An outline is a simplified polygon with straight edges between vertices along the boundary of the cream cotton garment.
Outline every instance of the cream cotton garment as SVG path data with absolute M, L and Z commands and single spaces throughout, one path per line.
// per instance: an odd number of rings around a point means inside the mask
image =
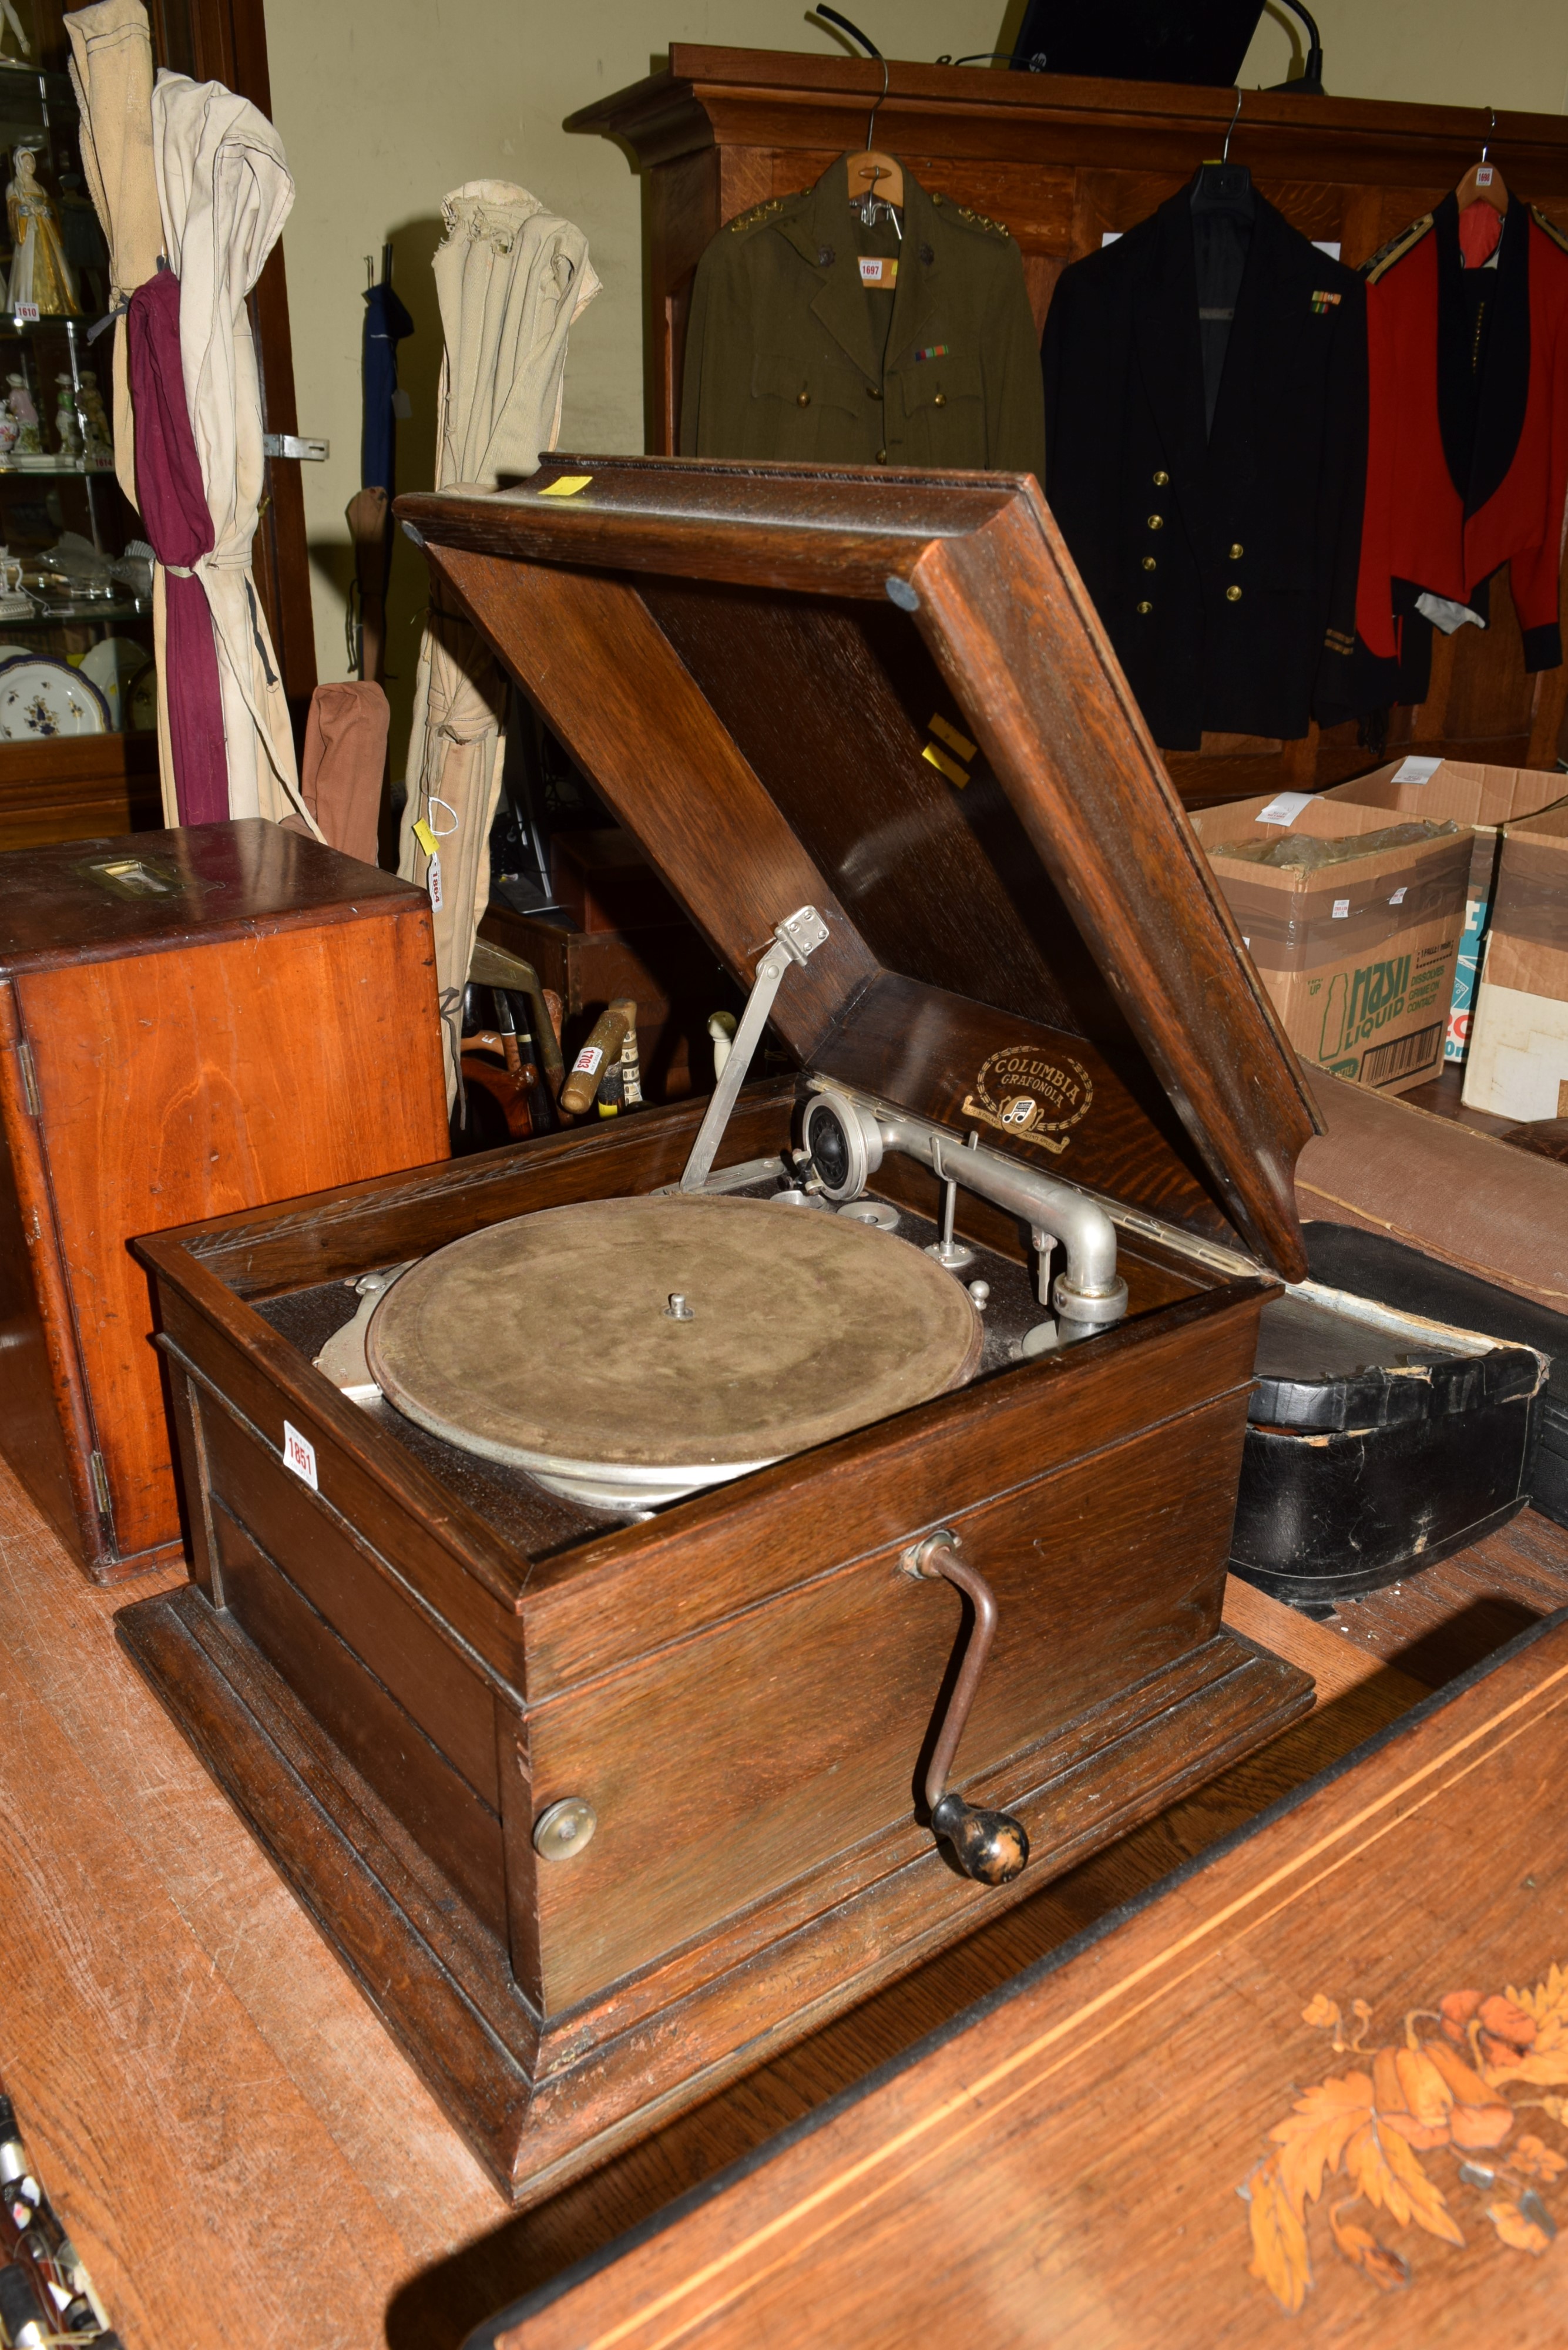
M 558 435 L 569 328 L 599 288 L 582 231 L 550 213 L 525 190 L 504 182 L 478 181 L 458 189 L 442 204 L 447 234 L 433 261 L 444 338 L 436 452 L 436 488 L 496 489 L 503 476 L 532 474 Z M 438 986 L 445 1030 L 448 1099 L 457 1098 L 462 992 L 489 883 L 488 842 L 503 780 L 506 682 L 485 641 L 464 618 L 443 603 L 440 582 L 433 582 L 416 685 L 399 869 L 402 877 L 430 889 L 433 905 Z
M 154 75 L 148 15 L 140 0 L 100 0 L 64 19 L 71 46 L 70 78 L 81 113 L 79 141 L 84 175 L 109 251 L 110 309 L 116 319 L 112 349 L 113 432 L 117 476 L 128 498 L 136 504 L 131 415 L 127 371 L 125 312 L 130 295 L 154 273 L 163 242 L 152 151 L 151 102 Z
M 185 392 L 215 536 L 214 549 L 195 565 L 212 611 L 222 688 L 231 817 L 298 816 L 320 837 L 300 795 L 292 732 L 275 656 L 252 572 L 252 552 L 265 477 L 260 381 L 246 299 L 283 228 L 295 192 L 278 134 L 254 107 L 221 86 L 161 71 L 151 94 L 152 149 L 165 251 L 181 286 L 180 337 Z

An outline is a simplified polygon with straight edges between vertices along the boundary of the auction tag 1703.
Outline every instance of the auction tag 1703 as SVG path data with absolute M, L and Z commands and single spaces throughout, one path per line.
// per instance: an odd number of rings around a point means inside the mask
M 318 1491 L 317 1459 L 313 1444 L 285 1419 L 283 1455 L 286 1465 L 314 1491 Z

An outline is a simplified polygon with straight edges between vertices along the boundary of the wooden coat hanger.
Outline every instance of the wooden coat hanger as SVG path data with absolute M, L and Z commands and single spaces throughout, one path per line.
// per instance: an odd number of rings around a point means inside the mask
M 1479 202 L 1488 203 L 1501 214 L 1508 211 L 1510 197 L 1499 167 L 1488 161 L 1490 139 L 1482 144 L 1480 160 L 1468 171 L 1459 184 L 1456 193 L 1459 209 L 1462 213 Z M 1495 109 L 1489 109 L 1491 132 L 1495 132 Z
M 872 108 L 868 120 L 866 149 L 847 158 L 847 190 L 852 203 L 866 203 L 868 216 L 870 199 L 901 208 L 904 203 L 904 179 L 901 166 L 893 156 L 872 147 L 875 116 L 888 88 L 888 69 L 887 61 L 883 58 L 884 88 Z

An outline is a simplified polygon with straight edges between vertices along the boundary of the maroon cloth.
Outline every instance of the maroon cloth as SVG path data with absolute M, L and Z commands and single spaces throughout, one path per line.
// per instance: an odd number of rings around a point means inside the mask
M 178 279 L 164 266 L 131 296 L 128 323 L 128 364 L 134 418 L 134 455 L 138 504 L 151 546 L 167 570 L 165 663 L 168 711 L 179 818 L 182 826 L 223 821 L 229 817 L 228 776 L 217 654 L 208 600 L 199 579 L 179 577 L 171 567 L 189 567 L 215 544 L 186 400 L 181 358 Z

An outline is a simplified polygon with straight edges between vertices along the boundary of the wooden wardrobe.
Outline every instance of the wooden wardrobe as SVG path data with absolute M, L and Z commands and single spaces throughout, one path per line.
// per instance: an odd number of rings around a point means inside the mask
M 1237 92 L 889 61 L 887 95 L 876 111 L 876 143 L 900 156 L 924 185 L 1005 223 L 1020 244 L 1036 319 L 1042 326 L 1061 269 L 1143 219 L 1220 150 Z M 570 117 L 567 129 L 613 137 L 632 154 L 643 180 L 647 448 L 656 453 L 675 449 L 685 325 L 696 261 L 721 225 L 761 201 L 810 186 L 837 153 L 866 144 L 868 114 L 882 87 L 882 66 L 867 59 L 673 45 L 668 68 Z M 1456 185 L 1486 140 L 1511 189 L 1568 230 L 1568 119 L 1459 109 L 1244 91 L 1230 157 L 1250 166 L 1260 191 L 1307 237 L 1338 245 L 1345 263 L 1356 266 Z M 1527 676 L 1507 585 L 1494 586 L 1490 629 L 1435 638 L 1429 695 L 1419 707 L 1394 711 L 1387 744 L 1474 761 L 1552 768 L 1564 748 L 1568 668 Z M 1282 788 L 1311 789 L 1345 779 L 1378 763 L 1354 723 L 1286 743 L 1251 736 L 1208 735 L 1199 752 L 1170 754 L 1168 766 L 1189 805 Z

